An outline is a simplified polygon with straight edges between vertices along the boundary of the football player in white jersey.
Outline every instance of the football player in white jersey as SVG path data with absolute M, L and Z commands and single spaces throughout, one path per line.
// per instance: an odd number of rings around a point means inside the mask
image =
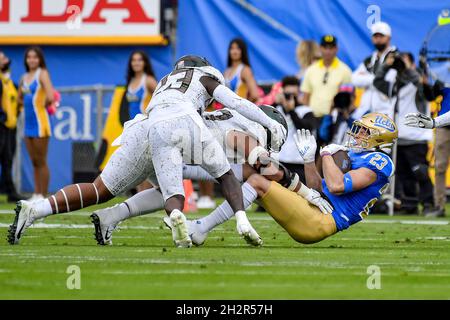
M 224 79 L 221 73 L 210 65 L 206 59 L 196 56 L 184 56 L 177 61 L 172 72 L 163 78 L 159 83 L 144 116 L 139 116 L 125 124 L 124 130 L 120 140 L 120 146 L 112 156 L 102 173 L 93 183 L 83 183 L 66 186 L 51 197 L 32 203 L 25 201 L 19 201 L 15 210 L 16 216 L 8 232 L 8 242 L 16 245 L 26 229 L 36 220 L 53 214 L 73 211 L 109 200 L 149 178 L 155 186 L 159 186 L 164 198 L 164 207 L 174 226 L 172 236 L 177 247 L 188 247 L 192 244 L 186 228 L 186 219 L 181 211 L 184 204 L 184 191 L 182 181 L 182 172 L 183 162 L 197 164 L 202 167 L 221 184 L 224 195 L 235 212 L 238 232 L 247 238 L 256 233 L 245 215 L 242 193 L 239 183 L 231 170 L 230 165 L 220 144 L 215 140 L 203 121 L 200 115 L 213 99 L 236 110 L 249 119 L 259 123 L 271 132 L 271 142 L 276 146 L 281 146 L 286 137 L 286 130 L 281 124 L 265 115 L 256 105 L 238 96 L 224 85 Z
M 221 143 L 232 165 L 231 166 L 237 178 L 242 182 L 258 171 L 270 180 L 277 181 L 283 186 L 293 191 L 299 191 L 302 187 L 306 199 L 325 213 L 331 213 L 331 206 L 321 197 L 319 193 L 302 185 L 297 174 L 291 172 L 269 155 L 268 149 L 274 152 L 278 152 L 267 141 L 267 132 L 261 125 L 249 120 L 233 110 L 226 108 L 212 112 L 204 112 L 203 117 L 205 122 L 217 141 Z M 120 222 L 130 218 L 147 214 L 163 209 L 164 205 L 163 197 L 158 189 L 149 189 L 141 192 L 128 199 L 124 202 L 108 208 L 98 210 L 93 213 L 96 222 L 95 231 L 97 243 L 101 245 L 112 244 L 112 233 Z M 217 210 L 205 219 L 204 226 L 212 229 L 216 225 L 222 223 L 232 217 L 229 205 L 225 203 L 220 207 L 227 206 L 226 210 Z M 183 178 L 190 179 L 208 181 L 216 180 L 199 166 L 185 165 L 183 169 Z M 270 117 L 278 121 L 287 128 L 287 124 L 282 114 L 275 108 L 263 105 L 259 107 Z M 244 204 L 248 205 L 255 191 L 245 182 L 242 187 L 244 199 Z M 196 232 L 189 233 L 195 245 L 200 245 L 206 238 L 206 233 Z M 252 237 L 243 237 L 250 245 L 258 246 L 263 243 L 258 234 L 252 234 Z M 187 221 L 189 230 L 196 230 L 191 221 Z M 169 227 L 171 222 L 165 218 L 164 220 Z

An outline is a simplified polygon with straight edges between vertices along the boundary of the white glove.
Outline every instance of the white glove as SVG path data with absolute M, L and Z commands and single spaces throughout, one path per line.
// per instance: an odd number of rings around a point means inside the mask
M 426 115 L 419 113 L 409 113 L 405 116 L 405 120 L 404 124 L 413 127 L 426 128 L 431 129 L 435 127 L 435 120 L 430 117 Z
M 237 224 L 237 230 L 239 234 L 240 235 L 245 239 L 247 243 L 253 246 L 260 246 L 264 243 L 263 242 L 261 238 L 256 231 L 251 225 L 247 218 L 247 217 L 244 211 L 239 211 L 234 215 L 236 216 Z
M 317 148 L 317 144 L 315 138 L 311 134 L 309 130 L 302 129 L 297 131 L 294 135 L 294 140 L 299 152 L 305 163 L 310 163 L 315 161 L 315 153 Z
M 323 198 L 319 192 L 313 189 L 309 188 L 302 184 L 301 188 L 296 192 L 310 203 L 316 206 L 320 209 L 322 213 L 327 214 L 331 214 L 334 209 L 333 208 L 329 202 Z
M 348 148 L 344 146 L 337 144 L 330 144 L 320 149 L 320 155 L 323 156 L 323 155 L 328 154 L 332 155 L 339 151 L 348 151 Z
M 273 121 L 273 124 L 269 129 L 271 133 L 271 140 L 273 141 L 270 141 L 271 145 L 274 149 L 275 150 L 279 151 L 286 140 L 287 136 L 287 132 L 284 126 L 277 122 L 278 121 Z

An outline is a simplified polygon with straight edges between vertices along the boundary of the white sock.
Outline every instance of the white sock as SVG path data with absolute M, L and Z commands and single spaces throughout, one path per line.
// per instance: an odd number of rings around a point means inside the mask
M 198 220 L 197 225 L 200 232 L 206 233 L 210 231 L 215 227 L 227 221 L 234 216 L 234 212 L 229 204 L 225 201 L 207 216 L 202 218 Z M 244 206 L 246 209 L 255 201 L 258 195 L 255 189 L 248 183 L 243 183 L 242 187 Z
M 134 217 L 151 213 L 164 208 L 164 200 L 162 195 L 157 189 L 151 188 L 153 189 L 147 189 L 136 194 L 132 197 L 119 204 L 117 208 L 111 212 L 106 212 L 102 214 L 102 219 L 107 223 L 116 224 L 127 219 Z
M 124 201 L 128 205 L 129 211 L 129 216 L 124 219 L 128 218 L 148 214 L 154 212 L 158 210 L 164 209 L 164 199 L 160 191 L 154 188 L 150 189 L 147 189 L 134 195 L 134 196 Z
M 120 203 L 117 207 L 118 208 L 111 212 L 104 212 L 104 215 L 99 213 L 99 215 L 102 215 L 102 220 L 103 218 L 106 223 L 116 224 L 130 217 L 130 211 L 128 206 L 124 203 Z
M 41 199 L 43 200 L 39 200 L 34 203 L 33 202 L 33 207 L 34 207 L 37 213 L 36 218 L 43 218 L 45 217 L 53 214 L 53 210 L 51 206 L 50 201 L 47 199 Z

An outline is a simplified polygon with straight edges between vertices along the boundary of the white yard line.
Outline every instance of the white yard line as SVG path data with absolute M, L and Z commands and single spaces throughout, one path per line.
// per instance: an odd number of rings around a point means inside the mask
M 35 223 L 37 224 L 33 224 L 30 228 L 43 229 L 92 229 L 94 225 L 90 224 L 53 224 L 39 223 Z M 138 225 L 136 226 L 120 226 L 119 229 L 130 229 L 151 230 L 158 230 L 161 228 L 158 226 L 146 226 Z M 11 225 L 8 223 L 0 223 L 0 228 L 7 228 Z

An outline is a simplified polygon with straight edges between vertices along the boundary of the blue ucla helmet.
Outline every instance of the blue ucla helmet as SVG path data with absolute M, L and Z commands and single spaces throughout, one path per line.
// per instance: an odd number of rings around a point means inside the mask
M 377 113 L 368 113 L 359 120 L 355 120 L 352 125 L 351 129 L 347 131 L 347 137 L 346 146 L 355 151 L 364 151 L 379 150 L 389 148 L 391 148 L 398 135 L 398 131 L 397 126 L 393 120 L 385 114 Z

